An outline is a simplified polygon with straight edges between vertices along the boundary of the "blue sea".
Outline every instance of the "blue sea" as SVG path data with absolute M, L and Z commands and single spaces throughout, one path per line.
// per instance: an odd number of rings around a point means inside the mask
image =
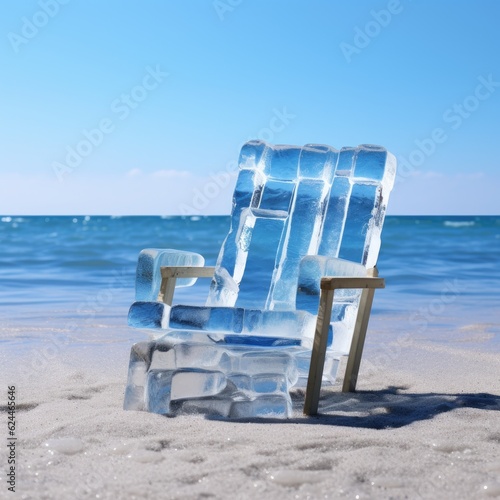
M 127 309 L 134 299 L 134 276 L 137 256 L 142 248 L 169 248 L 199 252 L 204 256 L 208 265 L 214 265 L 221 244 L 228 230 L 229 218 L 222 216 L 191 217 L 25 216 L 2 216 L 0 223 L 0 301 L 2 305 L 0 316 L 0 342 L 21 345 L 39 342 L 54 329 L 62 337 L 68 332 L 82 343 L 96 341 L 107 336 L 108 343 L 118 331 L 122 341 L 141 339 L 142 334 L 126 326 Z M 382 245 L 378 265 L 380 275 L 386 279 L 386 289 L 377 291 L 370 327 L 399 334 L 405 332 L 417 338 L 467 349 L 500 350 L 500 216 L 465 216 L 387 216 L 382 235 Z M 175 300 L 183 303 L 204 304 L 208 289 L 209 280 L 199 280 L 195 286 L 177 290 Z

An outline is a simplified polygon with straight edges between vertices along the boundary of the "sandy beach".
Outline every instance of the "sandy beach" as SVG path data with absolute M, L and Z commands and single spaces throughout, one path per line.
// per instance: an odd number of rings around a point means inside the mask
M 489 325 L 473 324 L 454 333 L 461 341 L 451 345 L 429 341 L 434 332 L 428 331 L 426 339 L 394 334 L 390 318 L 376 317 L 371 326 L 356 394 L 340 394 L 338 386 L 323 390 L 319 416 L 307 418 L 301 415 L 302 393 L 294 394 L 295 415 L 291 420 L 245 421 L 216 420 L 197 415 L 170 418 L 152 414 L 122 410 L 130 342 L 143 338 L 141 333 L 125 327 L 91 323 L 62 345 L 45 340 L 22 355 L 18 345 L 12 366 L 14 353 L 4 349 L 1 360 L 17 375 L 3 385 L 16 384 L 17 447 L 16 496 L 25 499 L 110 498 L 166 498 L 170 499 L 227 498 L 298 498 L 500 498 L 500 394 L 500 364 L 497 353 L 480 349 L 481 342 L 487 342 Z M 14 498 L 8 489 L 3 471 L 0 494 L 1 498 Z M 10 325 L 11 335 L 21 339 L 19 326 Z M 64 328 L 52 330 L 64 334 Z

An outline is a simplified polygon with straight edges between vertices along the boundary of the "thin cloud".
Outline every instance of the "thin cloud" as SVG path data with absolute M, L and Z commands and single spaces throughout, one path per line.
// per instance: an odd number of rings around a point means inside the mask
M 170 169 L 168 170 L 159 170 L 154 172 L 150 174 L 151 177 L 156 178 L 180 178 L 184 179 L 189 178 L 194 176 L 191 172 L 184 170 L 178 170 Z
M 136 177 L 142 175 L 142 170 L 138 168 L 133 168 L 135 169 L 132 169 L 128 172 L 127 172 L 126 176 L 129 177 Z

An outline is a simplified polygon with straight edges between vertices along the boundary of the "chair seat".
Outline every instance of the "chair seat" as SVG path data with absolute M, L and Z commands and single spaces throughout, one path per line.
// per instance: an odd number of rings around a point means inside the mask
M 183 330 L 209 332 L 227 332 L 221 341 L 229 344 L 262 345 L 303 345 L 311 348 L 316 322 L 316 316 L 306 311 L 297 310 L 293 311 L 275 311 L 239 308 L 181 305 L 176 305 L 170 308 L 159 302 L 139 302 L 132 304 L 129 314 L 129 326 L 156 329 L 162 329 L 161 335 L 171 331 L 171 335 L 175 336 L 175 330 Z M 345 314 L 346 304 L 336 304 L 332 314 L 332 322 L 341 322 Z M 332 344 L 334 330 L 330 327 L 328 346 Z

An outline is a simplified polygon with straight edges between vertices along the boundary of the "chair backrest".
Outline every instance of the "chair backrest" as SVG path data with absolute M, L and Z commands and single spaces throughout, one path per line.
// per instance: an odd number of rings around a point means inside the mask
M 261 141 L 250 141 L 242 147 L 239 162 L 240 169 L 233 198 L 230 229 L 220 251 L 207 303 L 213 306 L 231 306 L 275 310 L 294 310 L 300 262 L 305 255 L 318 255 L 343 258 L 370 267 L 375 266 L 380 246 L 380 237 L 389 193 L 394 183 L 396 168 L 395 158 L 383 148 L 370 145 L 362 145 L 356 148 L 343 148 L 339 151 L 324 145 L 307 145 L 303 147 L 271 145 Z

